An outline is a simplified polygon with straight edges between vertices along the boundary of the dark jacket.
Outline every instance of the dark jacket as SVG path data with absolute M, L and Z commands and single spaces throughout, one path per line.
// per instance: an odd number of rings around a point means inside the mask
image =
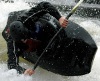
M 26 27 L 31 31 L 35 31 L 35 30 L 34 26 L 36 22 L 37 22 L 39 18 L 43 16 L 44 14 L 48 13 L 53 16 L 54 16 L 58 21 L 61 16 L 55 7 L 50 4 L 51 3 L 46 2 L 42 2 L 37 5 L 38 6 L 33 7 L 26 12 L 20 15 L 19 16 L 17 20 L 22 22 L 25 26 Z M 18 47 L 18 43 L 14 42 L 10 35 L 8 35 L 7 43 L 8 53 L 8 68 L 11 69 L 16 69 L 19 73 L 23 73 L 25 70 L 25 69 L 19 66 L 19 54 L 20 56 L 21 52 L 25 51 L 24 50 L 19 48 L 24 48 L 27 46 L 23 46 L 25 45 L 21 43 L 20 47 L 19 45 Z

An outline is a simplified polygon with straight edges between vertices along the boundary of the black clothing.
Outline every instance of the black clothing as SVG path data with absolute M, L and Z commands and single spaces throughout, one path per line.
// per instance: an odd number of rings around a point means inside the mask
M 49 3 L 47 2 L 41 2 L 41 3 L 37 5 L 37 6 L 30 9 L 30 10 L 23 14 L 22 12 L 22 15 L 19 16 L 18 20 L 24 23 L 25 26 L 30 30 L 35 30 L 35 29 L 34 25 L 36 21 L 39 21 L 37 20 L 45 14 L 48 13 L 53 16 L 54 16 L 58 21 L 61 16 L 57 10 L 55 9 L 56 8 Z
M 41 27 L 37 25 L 40 25 L 36 23 L 41 23 L 37 20 L 45 14 L 48 13 L 53 16 L 54 16 L 58 21 L 61 16 L 57 10 L 55 9 L 56 8 L 49 3 L 47 2 L 42 2 L 38 4 L 37 6 L 33 7 L 28 11 L 24 13 L 23 13 L 20 15 L 19 16 L 17 20 L 17 21 L 21 21 L 30 32 L 30 38 L 37 38 L 38 33 L 40 33 Z M 7 40 L 8 55 L 8 68 L 11 69 L 16 69 L 19 73 L 23 73 L 25 70 L 24 68 L 20 67 L 18 63 L 19 63 L 19 55 L 26 50 L 28 46 L 24 44 L 21 42 L 14 42 L 10 34 L 9 33 Z

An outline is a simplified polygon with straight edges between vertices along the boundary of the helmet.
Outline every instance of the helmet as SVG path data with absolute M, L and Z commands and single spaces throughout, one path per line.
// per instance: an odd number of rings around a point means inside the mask
M 28 29 L 24 27 L 23 23 L 19 21 L 15 21 L 11 23 L 10 26 L 10 34 L 14 41 L 21 41 L 21 39 L 25 39 L 29 38 L 29 34 Z

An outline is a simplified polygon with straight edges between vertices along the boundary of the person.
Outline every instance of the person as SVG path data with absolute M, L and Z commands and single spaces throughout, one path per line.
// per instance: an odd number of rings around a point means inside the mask
M 62 27 L 66 27 L 68 23 L 68 20 L 63 16 L 61 16 L 57 9 L 50 3 L 48 2 L 39 2 L 41 3 L 37 4 L 37 6 L 33 7 L 27 11 L 18 16 L 17 20 L 12 22 L 10 25 L 9 29 L 7 30 L 9 31 L 7 39 L 8 58 L 8 69 L 15 69 L 19 72 L 17 73 L 22 73 L 30 75 L 31 75 L 35 72 L 31 69 L 27 69 L 23 68 L 19 65 L 19 57 L 22 52 L 23 51 L 27 51 L 25 50 L 29 51 L 36 48 L 36 42 L 35 43 L 31 41 L 27 41 L 30 39 L 33 40 L 37 38 L 38 38 L 38 34 L 41 34 L 41 30 L 43 25 L 42 26 L 42 22 L 41 24 L 38 19 L 45 14 L 48 13 L 54 17 L 58 20 L 61 26 Z M 29 46 L 28 48 L 30 49 L 27 49 L 27 47 L 28 46 L 24 44 L 30 43 L 30 42 L 34 44 L 35 46 L 33 47 Z

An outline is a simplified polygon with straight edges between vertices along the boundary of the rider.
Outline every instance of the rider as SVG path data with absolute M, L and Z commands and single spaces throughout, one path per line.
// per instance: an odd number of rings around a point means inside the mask
M 35 40 L 33 39 L 38 39 L 39 37 L 38 33 L 39 34 L 41 34 L 42 26 L 43 26 L 41 22 L 40 23 L 38 19 L 44 15 L 44 14 L 48 13 L 57 19 L 62 27 L 66 27 L 68 23 L 68 21 L 65 17 L 60 15 L 56 8 L 48 2 L 42 2 L 37 5 L 38 6 L 33 7 L 26 12 L 25 12 L 20 15 L 19 16 L 16 21 L 14 21 L 10 24 L 8 37 L 7 39 L 8 59 L 8 68 L 11 69 L 15 69 L 20 73 L 22 73 L 31 75 L 35 72 L 31 69 L 26 69 L 22 68 L 19 64 L 19 56 L 21 53 L 21 52 L 26 50 L 31 51 L 31 50 L 36 48 L 36 46 L 30 47 L 29 45 L 29 50 L 28 48 L 27 50 L 28 46 L 24 44 L 26 43 L 30 43 L 31 42 L 35 44 L 34 42 L 30 41 L 28 41 L 28 39 Z

